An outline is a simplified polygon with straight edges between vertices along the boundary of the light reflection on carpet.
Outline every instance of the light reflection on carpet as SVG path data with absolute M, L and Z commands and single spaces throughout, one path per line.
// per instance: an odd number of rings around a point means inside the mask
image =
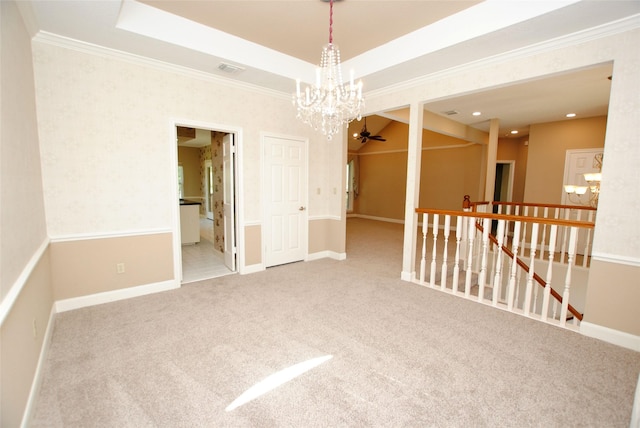
M 326 355 L 326 356 L 314 358 L 294 365 L 286 368 L 267 377 L 254 385 L 243 393 L 230 404 L 225 410 L 229 412 L 264 394 L 318 366 L 332 358 L 332 355 Z

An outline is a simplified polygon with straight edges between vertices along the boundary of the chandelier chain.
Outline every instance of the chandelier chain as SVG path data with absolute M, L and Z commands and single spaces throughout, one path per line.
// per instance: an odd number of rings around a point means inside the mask
M 329 44 L 332 44 L 332 33 L 333 15 L 333 0 L 330 0 L 330 8 L 329 33 Z

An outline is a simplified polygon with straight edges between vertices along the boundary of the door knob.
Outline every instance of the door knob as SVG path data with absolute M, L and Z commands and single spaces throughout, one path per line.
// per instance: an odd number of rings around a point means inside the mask
M 306 208 L 303 206 L 302 205 L 299 209 L 299 211 L 304 211 Z

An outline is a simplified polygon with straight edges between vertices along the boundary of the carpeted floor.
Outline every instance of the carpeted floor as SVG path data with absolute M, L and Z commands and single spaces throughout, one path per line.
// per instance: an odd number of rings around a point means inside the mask
M 32 427 L 308 427 L 341 426 L 568 427 L 628 427 L 640 364 L 640 354 L 571 332 L 399 280 L 401 265 L 402 226 L 351 218 L 348 222 L 347 261 L 319 260 L 271 268 L 257 274 L 228 276 L 187 285 L 178 290 L 62 313 L 57 317 Z M 329 355 L 333 357 L 286 383 L 229 412 L 224 409 L 257 382 L 281 370 L 307 360 Z

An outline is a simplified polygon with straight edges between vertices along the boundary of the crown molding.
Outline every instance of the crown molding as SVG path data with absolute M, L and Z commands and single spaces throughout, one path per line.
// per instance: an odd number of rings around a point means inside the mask
M 395 92 L 408 90 L 415 87 L 464 72 L 476 70 L 510 61 L 516 60 L 559 49 L 573 46 L 634 30 L 640 28 L 640 13 L 629 17 L 567 35 L 541 42 L 500 54 L 467 63 L 429 74 L 365 93 L 365 99 L 379 97 L 391 94 Z
M 202 80 L 236 89 L 244 90 L 289 101 L 291 94 L 219 76 L 187 67 L 169 63 L 139 55 L 133 54 L 118 50 L 78 40 L 44 31 L 40 31 L 34 36 L 33 41 L 49 45 L 60 47 L 79 52 L 117 60 L 154 69 L 160 71 L 168 72 L 191 78 Z

